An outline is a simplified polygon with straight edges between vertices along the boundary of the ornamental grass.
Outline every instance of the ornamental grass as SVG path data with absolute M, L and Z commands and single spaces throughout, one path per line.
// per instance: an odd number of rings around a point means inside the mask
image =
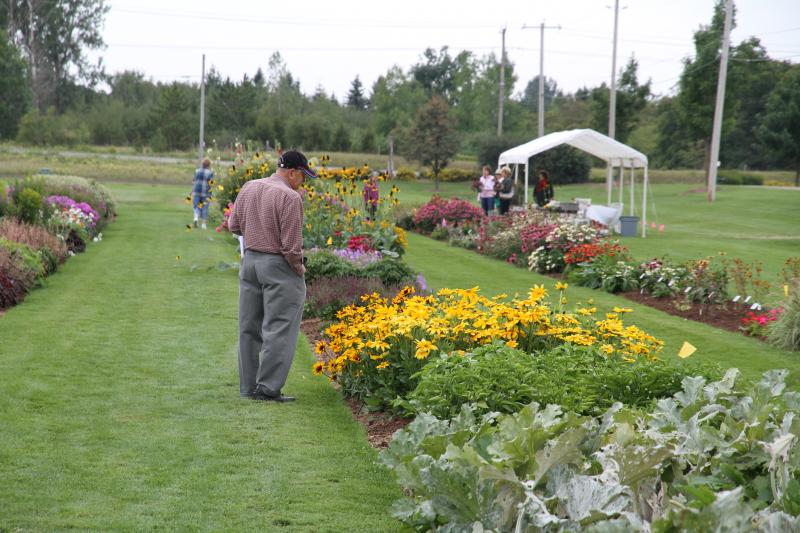
M 64 262 L 68 256 L 67 246 L 64 242 L 41 226 L 23 223 L 10 218 L 2 218 L 0 221 L 0 236 L 9 240 L 24 244 L 37 252 L 41 252 L 45 249 L 55 257 L 56 265 Z M 54 267 L 48 270 L 54 271 Z
M 607 357 L 618 357 L 627 362 L 655 360 L 664 343 L 633 325 L 625 325 L 623 316 L 629 309 L 614 308 L 614 312 L 599 316 L 595 307 L 581 306 L 569 312 L 563 308 L 566 303 L 565 290 L 561 291 L 556 306 L 547 301 L 547 290 L 542 286 L 535 286 L 523 297 L 509 299 L 506 294 L 488 298 L 481 295 L 478 287 L 467 289 L 443 289 L 434 295 L 424 296 L 416 295 L 413 288 L 407 287 L 391 300 L 376 294 L 364 295 L 361 306 L 348 306 L 337 314 L 337 321 L 325 329 L 325 340 L 318 342 L 315 349 L 319 359 L 313 369 L 316 374 L 324 374 L 341 384 L 345 392 L 362 400 L 371 407 L 386 407 L 398 396 L 403 396 L 416 386 L 417 374 L 431 354 L 459 354 L 497 340 L 530 353 L 549 349 L 565 343 L 583 346 L 597 346 Z

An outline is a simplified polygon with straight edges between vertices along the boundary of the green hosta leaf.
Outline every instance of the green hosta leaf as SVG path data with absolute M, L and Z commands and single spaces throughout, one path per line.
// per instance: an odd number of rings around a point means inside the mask
M 791 479 L 788 483 L 781 502 L 784 511 L 794 516 L 800 516 L 800 482 L 796 479 Z

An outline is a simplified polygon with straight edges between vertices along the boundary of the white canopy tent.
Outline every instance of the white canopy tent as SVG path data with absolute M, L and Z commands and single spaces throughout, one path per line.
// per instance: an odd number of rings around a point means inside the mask
M 648 161 L 647 156 L 622 143 L 591 129 L 577 129 L 565 131 L 555 132 L 510 149 L 500 154 L 498 165 L 515 164 L 515 182 L 518 182 L 518 173 L 519 165 L 525 165 L 525 173 L 524 204 L 528 203 L 529 170 L 528 165 L 529 158 L 540 153 L 563 144 L 567 144 L 608 162 L 607 192 L 610 205 L 614 181 L 614 169 L 619 167 L 619 202 L 622 203 L 623 188 L 626 168 L 630 169 L 630 194 L 629 213 L 634 214 L 634 197 L 635 169 L 643 168 L 642 219 L 642 237 L 646 237 L 646 204 L 648 181 Z

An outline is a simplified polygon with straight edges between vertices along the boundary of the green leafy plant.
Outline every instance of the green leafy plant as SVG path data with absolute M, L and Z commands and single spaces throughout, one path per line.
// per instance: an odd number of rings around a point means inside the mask
M 724 303 L 728 297 L 727 287 L 728 283 L 728 272 L 727 263 L 724 258 L 715 258 L 711 256 L 704 259 L 687 262 L 686 269 L 688 274 L 684 281 L 685 287 L 683 291 L 688 301 L 703 303 Z
M 15 194 L 15 215 L 22 221 L 30 224 L 34 224 L 40 221 L 42 217 L 42 197 L 40 193 L 31 188 L 24 188 Z
M 493 411 L 511 413 L 533 401 L 543 404 L 558 404 L 565 410 L 586 414 L 602 412 L 618 400 L 632 407 L 647 406 L 652 400 L 670 396 L 681 389 L 681 381 L 686 376 L 700 374 L 710 378 L 718 378 L 722 372 L 713 365 L 692 365 L 678 366 L 659 361 L 627 362 L 618 357 L 608 357 L 593 347 L 562 345 L 551 350 L 530 354 L 507 346 L 501 342 L 494 342 L 460 356 L 447 354 L 431 360 L 414 378 L 419 378 L 418 386 L 404 399 L 397 399 L 393 404 L 411 414 L 427 412 L 441 418 L 456 416 L 464 403 L 474 403 L 477 414 Z
M 730 368 L 721 380 L 709 383 L 703 377 L 685 377 L 680 392 L 658 401 L 651 414 L 641 415 L 616 403 L 596 418 L 564 412 L 557 406 L 532 403 L 513 414 L 486 413 L 482 416 L 468 403 L 453 419 L 440 419 L 424 413 L 396 434 L 388 449 L 381 453 L 381 461 L 395 473 L 407 496 L 394 504 L 393 515 L 419 531 L 670 531 L 792 531 L 800 527 L 800 445 L 800 392 L 785 392 L 786 370 L 769 370 L 757 384 L 738 383 L 738 371 Z
M 308 283 L 320 278 L 331 278 L 356 275 L 357 268 L 346 260 L 327 250 L 318 250 L 306 254 L 306 269 L 305 278 Z
M 633 261 L 627 248 L 611 243 L 604 243 L 604 246 L 597 246 L 599 252 L 587 261 L 577 264 L 577 268 L 573 271 L 573 277 L 580 285 L 603 290 L 610 293 L 631 291 L 639 288 L 639 281 L 641 274 L 638 266 Z M 575 251 L 573 248 L 567 255 Z M 569 265 L 569 256 L 566 261 Z M 589 247 L 594 245 L 584 245 Z
M 367 265 L 359 274 L 361 277 L 372 277 L 380 279 L 385 285 L 391 285 L 400 284 L 413 281 L 416 276 L 416 272 L 407 264 L 400 260 L 389 257 L 387 257 L 379 261 Z
M 32 249 L 27 245 L 9 240 L 0 236 L 0 247 L 8 251 L 11 257 L 19 262 L 28 270 L 33 273 L 38 285 L 43 280 L 47 272 L 46 267 L 39 253 Z

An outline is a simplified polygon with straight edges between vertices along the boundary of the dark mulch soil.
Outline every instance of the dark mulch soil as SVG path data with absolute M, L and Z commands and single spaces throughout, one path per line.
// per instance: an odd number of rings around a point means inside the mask
M 707 324 L 722 329 L 739 333 L 744 333 L 740 329 L 742 319 L 749 310 L 749 305 L 730 302 L 723 304 L 704 304 L 692 303 L 690 308 L 684 310 L 685 302 L 680 296 L 658 298 L 646 293 L 636 291 L 617 293 L 617 295 L 641 304 L 657 309 L 674 316 Z M 563 273 L 548 273 L 547 276 L 557 280 L 563 280 Z M 764 341 L 764 337 L 754 337 Z
M 631 292 L 621 293 L 619 295 L 635 302 L 655 308 L 669 314 L 691 320 L 704 323 L 719 328 L 740 333 L 741 320 L 749 309 L 749 306 L 730 302 L 724 305 L 716 304 L 692 304 L 689 309 L 683 309 L 684 300 L 679 297 L 665 298 L 657 298 L 648 294 L 642 294 L 636 290 Z
M 322 339 L 323 322 L 322 319 L 316 318 L 302 320 L 300 328 L 302 332 L 307 338 L 313 349 L 314 344 L 318 341 Z
M 355 419 L 364 427 L 367 432 L 369 441 L 372 446 L 376 448 L 387 448 L 395 431 L 403 428 L 412 421 L 410 419 L 397 417 L 388 413 L 380 412 L 368 412 L 362 403 L 352 398 L 347 398 L 346 401 L 352 412 Z
M 369 412 L 362 403 L 352 398 L 344 398 L 354 417 L 366 430 L 370 444 L 376 448 L 384 448 L 388 446 L 395 431 L 406 426 L 412 420 L 395 416 L 388 413 L 378 412 Z M 322 331 L 324 324 L 321 319 L 306 319 L 301 322 L 301 330 L 307 338 L 312 346 L 318 341 L 322 339 Z

